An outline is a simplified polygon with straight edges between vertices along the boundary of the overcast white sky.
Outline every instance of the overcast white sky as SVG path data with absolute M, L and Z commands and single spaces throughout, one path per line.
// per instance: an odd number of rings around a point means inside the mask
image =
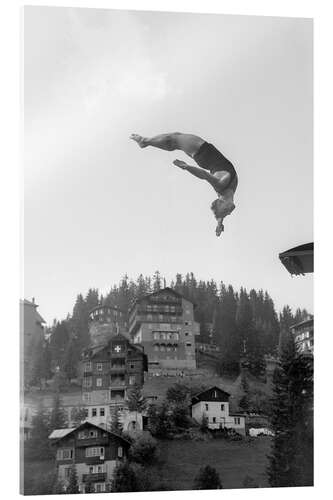
M 24 28 L 25 146 L 24 179 L 24 297 L 35 297 L 43 317 L 49 322 L 55 317 L 62 318 L 71 311 L 77 294 L 96 286 L 104 292 L 125 273 L 134 278 L 140 273 L 150 275 L 157 269 L 169 280 L 177 273 L 194 272 L 198 279 L 213 279 L 240 287 L 268 289 L 278 309 L 287 303 L 313 310 L 313 276 L 291 278 L 278 259 L 279 252 L 313 239 L 312 118 L 312 22 L 307 19 L 137 12 L 43 7 L 26 7 Z M 127 138 L 133 132 L 149 135 L 171 131 L 193 132 L 216 145 L 235 165 L 239 176 L 235 212 L 225 220 L 225 231 L 219 239 L 215 235 L 215 221 L 209 206 L 216 195 L 209 185 L 172 166 L 173 158 L 185 159 L 185 154 L 149 149 L 141 150 Z

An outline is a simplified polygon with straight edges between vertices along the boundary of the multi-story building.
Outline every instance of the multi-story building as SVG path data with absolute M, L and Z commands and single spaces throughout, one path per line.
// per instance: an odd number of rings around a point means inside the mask
M 75 428 L 61 429 L 57 429 L 52 432 L 49 437 L 52 446 L 56 451 L 56 466 L 58 479 L 65 488 L 68 486 L 72 467 L 76 468 L 79 489 L 80 493 L 85 493 L 88 484 L 93 486 L 93 491 L 97 493 L 101 492 L 110 491 L 110 484 L 112 480 L 114 470 L 119 462 L 126 460 L 130 443 L 122 437 L 100 426 L 95 425 L 90 422 L 86 422 Z
M 309 353 L 313 354 L 314 346 L 314 318 L 311 316 L 306 319 L 294 325 L 292 325 L 290 329 L 295 341 L 295 343 L 299 351 L 303 354 L 309 354 Z
M 23 360 L 23 382 L 25 386 L 29 385 L 31 381 L 33 368 L 36 361 L 37 349 L 38 344 L 44 340 L 44 326 L 45 322 L 37 310 L 38 306 L 34 298 L 30 301 L 25 299 L 20 301 L 20 321 L 21 343 L 21 360 Z
M 218 429 L 232 429 L 241 434 L 245 435 L 245 415 L 241 413 L 230 413 L 229 408 L 229 402 L 230 394 L 215 386 L 198 394 L 193 397 L 191 406 L 192 418 L 201 424 L 204 417 L 206 417 L 208 426 L 211 430 Z
M 142 344 L 148 357 L 148 371 L 156 371 L 167 369 L 196 369 L 195 350 L 195 336 L 199 334 L 199 325 L 194 319 L 194 304 L 170 288 L 165 288 L 157 292 L 148 295 L 136 300 L 130 309 L 129 316 L 129 330 L 135 344 Z
M 120 333 L 128 337 L 127 313 L 115 306 L 101 305 L 92 309 L 89 314 L 89 325 L 90 345 L 100 345 L 106 343 L 114 335 Z
M 116 334 L 110 338 L 106 344 L 89 346 L 83 353 L 81 364 L 82 370 L 82 400 L 84 406 L 92 406 L 97 412 L 101 411 L 104 412 L 105 404 L 123 407 L 125 404 L 128 390 L 134 386 L 142 386 L 144 381 L 144 372 L 147 371 L 147 358 L 143 350 L 142 346 L 131 344 L 127 337 L 121 334 Z

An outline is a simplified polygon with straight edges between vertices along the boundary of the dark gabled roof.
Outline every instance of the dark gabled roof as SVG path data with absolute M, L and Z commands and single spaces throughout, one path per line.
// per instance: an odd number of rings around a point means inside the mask
M 139 303 L 144 300 L 149 299 L 149 298 L 162 293 L 165 292 L 171 293 L 179 298 L 184 299 L 190 302 L 195 306 L 195 303 L 190 299 L 180 294 L 180 293 L 169 287 L 164 287 L 166 288 L 161 289 L 158 291 L 145 295 L 142 296 L 134 300 L 130 306 L 130 311 L 135 305 L 135 304 Z
M 303 275 L 306 273 L 312 273 L 314 269 L 314 243 L 312 242 L 295 247 L 288 250 L 279 254 L 279 258 L 290 274 L 295 275 Z
M 132 443 L 131 442 L 114 432 L 110 431 L 103 427 L 92 423 L 90 421 L 86 421 L 81 424 L 75 428 L 65 429 L 56 429 L 49 435 L 49 439 L 51 439 L 55 442 L 58 442 L 67 437 L 74 432 L 82 429 L 89 428 L 93 427 L 116 437 L 120 439 L 125 442 L 125 443 L 130 445 Z M 62 433 L 58 433 L 63 435 L 59 437 L 50 437 L 53 435 L 57 436 L 56 435 L 57 430 L 58 431 L 65 431 Z
M 216 401 L 223 402 L 229 402 L 230 394 L 216 386 L 214 386 L 210 388 L 197 394 L 192 397 L 192 405 L 193 405 L 201 401 L 205 401 L 212 402 Z M 214 391 L 218 392 L 217 393 L 217 397 L 213 396 Z
M 105 304 L 100 304 L 89 310 L 89 315 L 94 311 L 100 309 L 105 309 L 107 308 L 115 310 L 124 313 L 122 314 L 127 314 L 125 313 L 127 312 L 115 305 Z
M 290 329 L 299 327 L 308 323 L 312 323 L 314 322 L 314 318 L 315 317 L 311 316 L 310 317 L 290 326 Z
M 116 334 L 110 338 L 110 339 L 103 343 L 85 348 L 82 354 L 86 356 L 88 355 L 90 359 L 94 357 L 105 349 L 109 348 L 111 343 L 119 341 L 127 343 L 129 348 L 137 352 L 146 356 L 143 348 L 140 344 L 136 345 L 130 342 L 130 341 L 125 335 L 121 334 Z

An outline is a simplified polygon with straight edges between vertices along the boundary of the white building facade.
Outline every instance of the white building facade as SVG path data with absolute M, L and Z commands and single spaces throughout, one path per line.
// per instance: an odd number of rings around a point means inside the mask
M 229 394 L 217 387 L 213 387 L 205 391 L 194 396 L 192 400 L 191 410 L 192 418 L 201 424 L 204 418 L 207 418 L 208 428 L 213 430 L 218 429 L 233 429 L 240 434 L 245 435 L 245 415 L 240 413 L 229 413 L 229 402 L 230 394 Z

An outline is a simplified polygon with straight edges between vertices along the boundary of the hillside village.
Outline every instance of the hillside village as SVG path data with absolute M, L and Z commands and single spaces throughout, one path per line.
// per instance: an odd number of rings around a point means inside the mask
M 272 485 L 267 471 L 273 464 L 267 460 L 277 427 L 275 389 L 276 368 L 281 369 L 284 349 L 291 341 L 301 369 L 309 372 L 308 391 L 312 382 L 311 373 L 313 346 L 313 318 L 305 311 L 297 310 L 295 316 L 287 305 L 278 317 L 268 292 L 241 289 L 239 293 L 222 284 L 218 290 L 214 283 L 197 284 L 192 274 L 182 281 L 179 277 L 168 287 L 157 274 L 151 288 L 141 276 L 132 294 L 127 278 L 106 297 L 100 297 L 97 290 L 90 290 L 85 299 L 79 295 L 71 316 L 47 328 L 34 300 L 21 302 L 24 313 L 24 378 L 22 389 L 24 395 L 21 419 L 22 452 L 26 460 L 24 484 L 25 492 L 36 493 L 130 491 L 194 488 L 204 467 L 215 467 L 220 474 L 224 487 L 255 487 Z M 188 458 L 188 471 L 175 471 L 170 467 L 177 462 L 174 455 L 179 446 Z M 311 417 L 311 393 L 301 406 L 306 419 Z M 204 462 L 197 464 L 194 456 L 199 445 L 206 450 Z M 44 456 L 45 482 L 41 481 L 37 471 Z M 228 472 L 220 455 L 228 455 L 233 468 Z M 249 458 L 252 452 L 256 454 L 258 467 L 254 467 Z M 172 473 L 176 477 L 172 488 Z

